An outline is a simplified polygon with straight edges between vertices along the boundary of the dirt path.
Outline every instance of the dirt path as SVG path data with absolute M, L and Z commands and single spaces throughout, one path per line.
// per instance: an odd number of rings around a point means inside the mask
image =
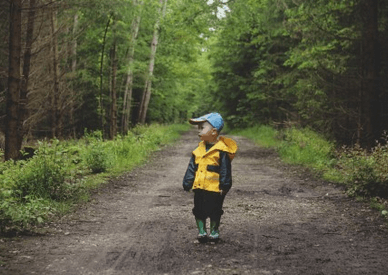
M 16 240 L 0 239 L 0 260 L 7 263 L 5 267 L 0 267 L 0 274 L 266 274 L 307 275 L 334 274 L 388 274 L 388 232 L 377 214 L 343 195 L 341 191 L 327 184 L 318 182 L 297 170 L 282 164 L 272 151 L 256 147 L 252 142 L 240 137 L 235 137 L 240 149 L 233 162 L 233 172 L 234 184 L 225 201 L 225 212 L 221 226 L 221 241 L 217 244 L 201 244 L 194 242 L 197 232 L 191 211 L 193 194 L 184 192 L 180 185 L 192 151 L 198 141 L 192 132 L 184 135 L 176 145 L 158 152 L 149 163 L 116 180 L 95 198 L 95 202 L 53 227 L 53 233 L 41 236 L 23 236 Z

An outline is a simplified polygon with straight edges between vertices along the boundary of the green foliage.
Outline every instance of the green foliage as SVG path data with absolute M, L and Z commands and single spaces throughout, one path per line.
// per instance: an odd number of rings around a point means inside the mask
M 280 130 L 276 130 L 272 127 L 264 125 L 258 125 L 253 127 L 240 130 L 234 130 L 232 133 L 245 136 L 253 140 L 261 146 L 273 148 L 277 150 L 282 159 L 289 163 L 301 165 L 314 169 L 320 172 L 324 172 L 331 169 L 335 163 L 335 147 L 333 143 L 328 141 L 322 136 L 312 130 L 307 128 L 303 129 L 291 128 Z
M 293 111 L 292 103 L 295 97 L 290 91 L 289 87 L 290 83 L 294 83 L 296 78 L 290 75 L 291 70 L 284 65 L 287 58 L 286 53 L 295 42 L 293 38 L 288 35 L 284 28 L 285 18 L 281 8 L 272 1 L 234 1 L 230 3 L 231 11 L 225 19 L 224 27 L 220 29 L 214 42 L 213 49 L 211 56 L 214 66 L 214 77 L 217 87 L 213 96 L 214 100 L 223 113 L 226 120 L 230 126 L 239 128 L 253 126 L 258 123 L 267 124 L 274 120 L 281 120 L 286 118 L 283 110 Z
M 108 151 L 109 149 L 105 145 L 102 138 L 102 131 L 96 131 L 90 134 L 86 134 L 84 138 L 86 142 L 86 145 L 83 151 L 83 158 L 85 162 L 86 167 L 91 170 L 92 173 L 98 173 L 105 172 L 109 168 L 110 164 L 110 160 Z
M 320 170 L 324 170 L 326 167 L 330 167 L 333 162 L 333 156 L 335 148 L 333 143 L 327 141 L 324 137 L 309 129 L 300 129 L 292 128 L 284 131 L 284 140 L 278 150 L 283 159 L 290 163 L 299 164 Z
M 378 12 L 375 19 L 378 26 L 379 41 L 375 41 L 381 53 L 381 59 L 373 64 L 381 64 L 383 70 L 380 75 L 376 65 L 374 80 L 364 74 L 371 56 L 364 50 L 374 42 L 366 37 L 373 31 L 366 25 L 373 16 L 365 11 L 373 6 L 366 1 L 338 0 L 308 0 L 304 1 L 282 0 L 256 0 L 252 1 L 236 0 L 227 2 L 231 10 L 223 21 L 222 27 L 215 30 L 216 37 L 212 39 L 212 50 L 210 54 L 213 65 L 213 76 L 216 86 L 212 93 L 214 104 L 220 110 L 231 127 L 250 127 L 256 124 L 269 124 L 277 122 L 291 121 L 301 127 L 309 127 L 336 139 L 340 144 L 351 144 L 355 142 L 353 138 L 359 134 L 366 134 L 365 128 L 369 119 L 364 111 L 368 106 L 363 106 L 370 96 L 375 96 L 380 93 L 374 100 L 379 101 L 387 97 L 387 84 L 381 77 L 385 74 L 388 62 L 385 48 L 387 36 L 387 17 L 384 12 L 387 8 L 387 2 L 379 1 Z M 363 88 L 373 81 L 377 87 L 367 91 Z M 371 120 L 385 121 L 382 116 Z
M 138 110 L 145 84 L 145 76 L 150 65 L 150 46 L 159 7 L 159 1 L 151 0 L 114 0 L 110 1 L 70 0 L 58 2 L 57 24 L 62 27 L 58 29 L 58 49 L 66 49 L 67 55 L 60 54 L 59 69 L 63 75 L 60 79 L 60 96 L 58 104 L 62 106 L 60 120 L 59 138 L 68 137 L 82 137 L 84 129 L 103 131 L 106 137 L 110 116 L 112 73 L 112 49 L 114 44 L 116 49 L 117 73 L 115 91 L 117 95 L 117 125 L 121 126 L 127 75 L 131 71 L 133 78 L 130 118 L 130 124 L 136 124 Z M 213 34 L 208 27 L 217 23 L 210 7 L 205 1 L 169 0 L 165 18 L 160 23 L 160 32 L 152 79 L 152 94 L 147 114 L 147 123 L 181 123 L 198 110 L 203 110 L 204 102 L 211 85 L 211 65 L 204 50 L 208 47 L 208 38 Z M 25 126 L 41 138 L 43 132 L 47 137 L 52 127 L 51 106 L 43 103 L 52 92 L 48 85 L 34 86 L 31 99 L 32 104 L 29 113 L 33 119 L 27 119 L 31 123 Z M 53 78 L 48 70 L 50 58 L 45 58 L 46 49 L 37 51 L 37 60 L 43 59 L 43 63 L 36 63 L 33 58 L 31 66 L 37 72 L 30 76 L 30 83 L 43 83 L 42 79 L 49 81 Z M 50 32 L 49 24 L 39 21 L 47 16 L 50 10 L 37 8 L 43 14 L 36 18 L 36 26 L 40 26 L 42 31 L 34 31 L 37 35 L 34 44 L 38 49 L 42 41 L 47 40 Z M 138 37 L 132 40 L 134 18 L 140 18 Z M 1 43 L 0 48 L 6 48 L 6 43 Z M 129 56 L 134 48 L 134 56 Z M 1 51 L 0 61 L 4 59 Z
M 78 195 L 80 190 L 80 181 L 74 178 L 74 164 L 76 159 L 71 150 L 57 140 L 52 140 L 49 142 L 40 142 L 39 147 L 34 156 L 30 160 L 16 162 L 10 161 L 1 164 L 0 183 L 0 232 L 7 226 L 15 227 L 16 229 L 25 228 L 30 225 L 42 223 L 46 219 L 54 214 L 56 207 L 62 202 L 70 199 Z
M 370 152 L 358 146 L 352 147 L 353 148 L 344 147 L 339 154 L 338 168 L 344 182 L 349 186 L 348 191 L 349 195 L 372 196 L 388 197 L 388 145 L 377 144 L 377 146 Z
M 180 123 L 186 120 L 193 113 L 198 111 L 203 112 L 209 111 L 210 91 L 212 83 L 211 69 L 211 63 L 208 59 L 208 51 L 209 44 L 208 39 L 212 34 L 209 30 L 212 15 L 205 1 L 193 1 L 184 0 L 180 1 L 169 1 L 169 7 L 162 26 L 155 65 L 155 76 L 153 80 L 153 90 L 148 113 L 148 120 L 163 123 L 167 123 L 171 122 Z
M 70 168 L 72 165 L 70 157 L 58 140 L 53 140 L 49 143 L 39 143 L 39 149 L 35 152 L 35 156 L 28 161 L 20 161 L 3 172 L 3 177 L 11 181 L 12 190 L 15 197 L 22 201 L 27 200 L 30 198 L 39 198 L 57 200 L 59 201 L 71 196 L 74 191 L 74 185 L 67 184 L 67 180 L 70 179 Z
M 24 203 L 21 203 L 16 200 L 10 199 L 6 199 L 1 201 L 0 208 L 0 217 L 1 221 L 0 226 L 0 234 L 8 226 L 12 226 L 16 229 L 28 228 L 31 225 L 43 223 L 47 219 L 54 214 L 55 210 L 52 202 L 48 200 L 27 197 Z
M 271 147 L 275 147 L 275 148 L 279 146 L 281 141 L 278 137 L 280 132 L 276 130 L 272 127 L 265 125 L 258 125 L 256 126 L 244 129 L 236 129 L 232 131 L 231 130 L 231 134 L 237 134 L 242 135 L 250 139 L 255 141 L 259 146 L 270 148 Z
M 120 174 L 143 162 L 152 152 L 176 139 L 182 131 L 188 130 L 189 124 L 168 126 L 153 124 L 149 126 L 144 125 L 135 127 L 124 136 L 118 136 L 115 140 L 102 140 L 102 133 L 98 131 L 85 134 L 84 138 L 77 141 L 62 142 L 55 140 L 40 143 L 35 155 L 30 160 L 14 162 L 10 161 L 0 164 L 0 233 L 8 228 L 13 227 L 17 229 L 27 228 L 31 225 L 42 223 L 48 219 L 69 210 L 73 203 L 87 199 L 88 189 L 94 188 L 105 181 L 107 176 Z

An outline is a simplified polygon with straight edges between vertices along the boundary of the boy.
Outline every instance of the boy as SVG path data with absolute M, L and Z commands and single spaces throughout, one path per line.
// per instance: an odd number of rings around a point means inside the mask
M 198 239 L 200 242 L 204 242 L 208 239 L 215 241 L 219 240 L 219 231 L 220 219 L 223 212 L 222 207 L 225 196 L 232 186 L 231 163 L 237 150 L 237 146 L 234 140 L 219 135 L 224 125 L 221 115 L 217 113 L 211 113 L 201 117 L 189 120 L 190 124 L 198 125 L 198 134 L 201 140 L 198 146 L 193 152 L 191 159 L 183 180 L 183 187 L 185 191 L 194 190 L 194 205 L 193 212 L 199 232 Z M 210 217 L 210 233 L 208 237 L 206 230 L 206 219 Z

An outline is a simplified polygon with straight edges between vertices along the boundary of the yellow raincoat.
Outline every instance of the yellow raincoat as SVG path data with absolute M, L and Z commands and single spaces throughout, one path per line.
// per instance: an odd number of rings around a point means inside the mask
M 200 142 L 198 147 L 192 152 L 195 157 L 195 164 L 197 168 L 195 174 L 195 178 L 191 189 L 200 189 L 215 192 L 220 192 L 220 183 L 220 169 L 219 165 L 220 155 L 220 151 L 226 152 L 228 154 L 230 161 L 232 161 L 238 148 L 236 142 L 232 139 L 220 136 L 217 142 L 206 153 L 206 145 L 204 141 Z M 230 183 L 226 183 L 229 185 L 228 190 L 231 186 L 231 181 Z M 222 181 L 221 185 L 224 184 Z

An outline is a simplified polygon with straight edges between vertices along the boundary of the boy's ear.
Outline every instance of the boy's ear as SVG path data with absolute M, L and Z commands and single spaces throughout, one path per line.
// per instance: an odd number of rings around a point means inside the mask
M 216 128 L 212 128 L 212 135 L 214 136 L 218 135 L 218 132 Z

